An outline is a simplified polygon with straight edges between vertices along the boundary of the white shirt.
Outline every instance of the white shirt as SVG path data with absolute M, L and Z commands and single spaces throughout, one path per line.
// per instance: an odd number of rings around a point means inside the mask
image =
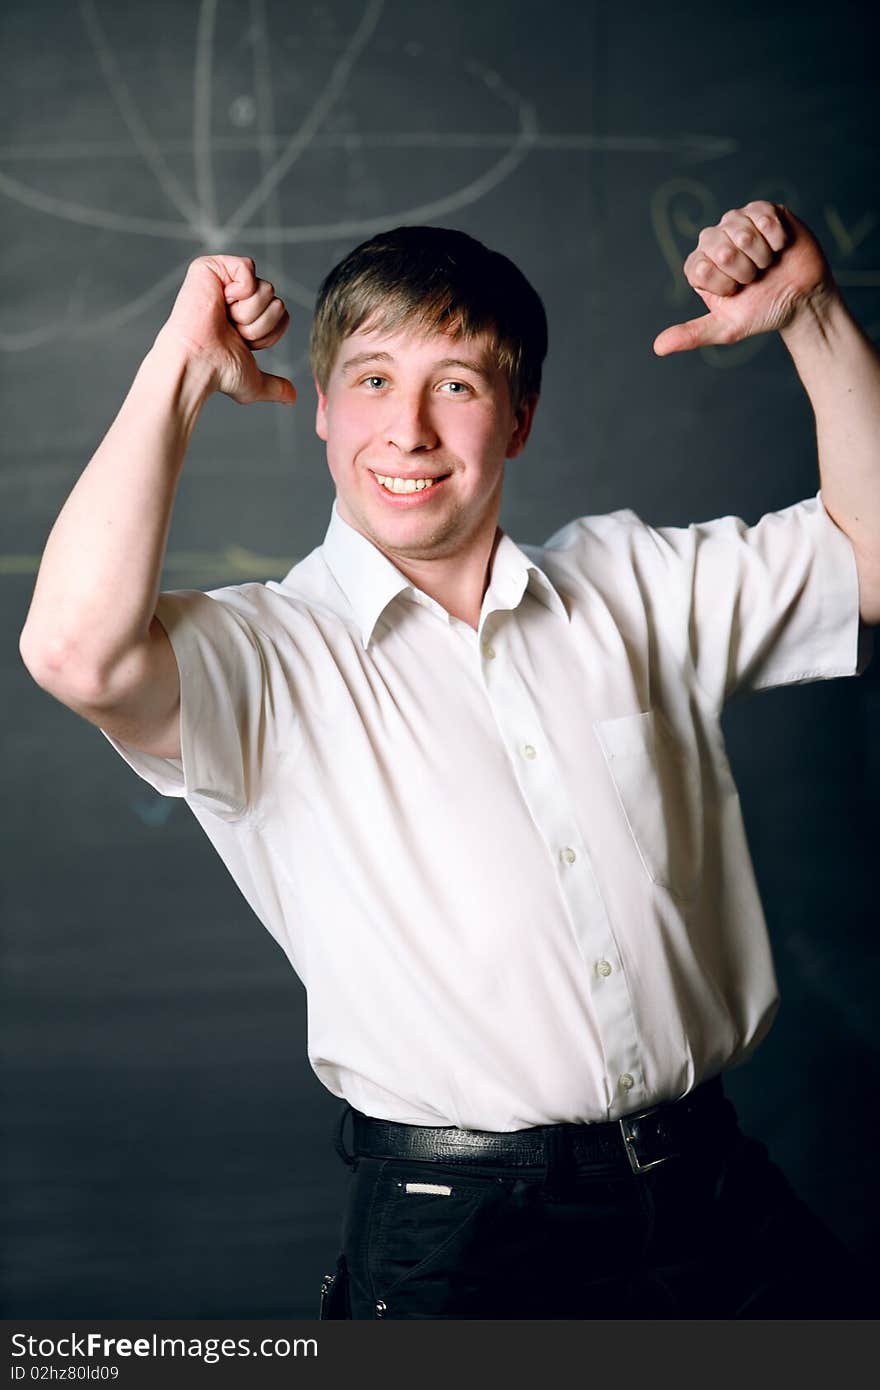
M 818 495 L 747 526 L 734 516 L 684 528 L 651 528 L 630 511 L 573 520 L 539 549 L 500 538 L 476 632 L 412 585 L 381 552 L 333 512 L 325 541 L 279 581 L 161 594 L 156 611 L 171 640 L 181 673 L 181 760 L 150 756 L 105 735 L 131 766 L 162 794 L 184 796 L 252 908 L 286 954 L 308 991 L 308 1059 L 325 1087 L 369 1115 L 410 1123 L 505 1131 L 551 1122 L 598 1122 L 676 1096 L 747 1056 L 768 1030 L 778 1002 L 769 943 L 718 717 L 732 693 L 853 674 L 860 670 L 857 568 L 850 542 L 829 518 Z

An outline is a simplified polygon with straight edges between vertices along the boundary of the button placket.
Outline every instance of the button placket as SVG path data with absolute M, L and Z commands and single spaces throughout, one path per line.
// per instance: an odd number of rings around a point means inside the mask
M 621 955 L 590 859 L 589 847 L 583 842 L 565 788 L 566 784 L 553 747 L 545 733 L 536 703 L 517 670 L 518 643 L 522 639 L 514 620 L 505 625 L 504 661 L 483 662 L 484 689 L 496 724 L 513 763 L 521 795 L 555 863 L 557 888 L 572 937 L 580 956 L 591 1009 L 601 1038 L 607 1071 L 610 1106 L 625 1103 L 625 1094 L 618 1089 L 618 1077 L 625 1073 L 635 1077 L 641 1074 L 639 1040 L 626 973 L 618 964 Z M 607 976 L 596 969 L 599 961 L 616 963 Z

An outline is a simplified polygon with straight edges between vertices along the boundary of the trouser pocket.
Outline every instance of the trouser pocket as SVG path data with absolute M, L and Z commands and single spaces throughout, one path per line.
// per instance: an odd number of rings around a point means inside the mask
M 351 1315 L 348 1282 L 348 1273 L 344 1255 L 340 1254 L 337 1258 L 335 1272 L 323 1275 L 320 1288 L 319 1320 L 350 1319 Z
M 367 1250 L 367 1266 L 376 1317 L 465 1316 L 487 1283 L 491 1283 L 495 1252 L 492 1238 L 486 1239 L 505 1200 L 505 1186 L 495 1177 L 458 1171 L 437 1165 L 391 1161 L 384 1163 L 374 1192 Z

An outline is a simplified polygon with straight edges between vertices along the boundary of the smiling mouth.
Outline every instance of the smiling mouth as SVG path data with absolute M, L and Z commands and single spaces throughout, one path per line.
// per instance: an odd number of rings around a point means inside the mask
M 369 470 L 385 492 L 394 495 L 411 495 L 418 492 L 426 492 L 434 489 L 451 474 L 447 473 L 440 475 L 406 479 L 390 475 L 382 475 L 373 470 Z

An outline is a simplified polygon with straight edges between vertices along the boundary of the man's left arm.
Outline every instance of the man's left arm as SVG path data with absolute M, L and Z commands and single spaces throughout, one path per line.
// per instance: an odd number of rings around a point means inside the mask
M 726 213 L 717 225 L 703 230 L 684 266 L 686 278 L 705 303 L 709 313 L 663 330 L 653 345 L 658 356 L 712 344 L 729 344 L 765 331 L 780 331 L 815 412 L 822 500 L 827 512 L 852 543 L 858 569 L 861 619 L 866 625 L 880 624 L 880 355 L 847 310 L 819 244 L 808 228 L 787 207 L 759 200 Z

